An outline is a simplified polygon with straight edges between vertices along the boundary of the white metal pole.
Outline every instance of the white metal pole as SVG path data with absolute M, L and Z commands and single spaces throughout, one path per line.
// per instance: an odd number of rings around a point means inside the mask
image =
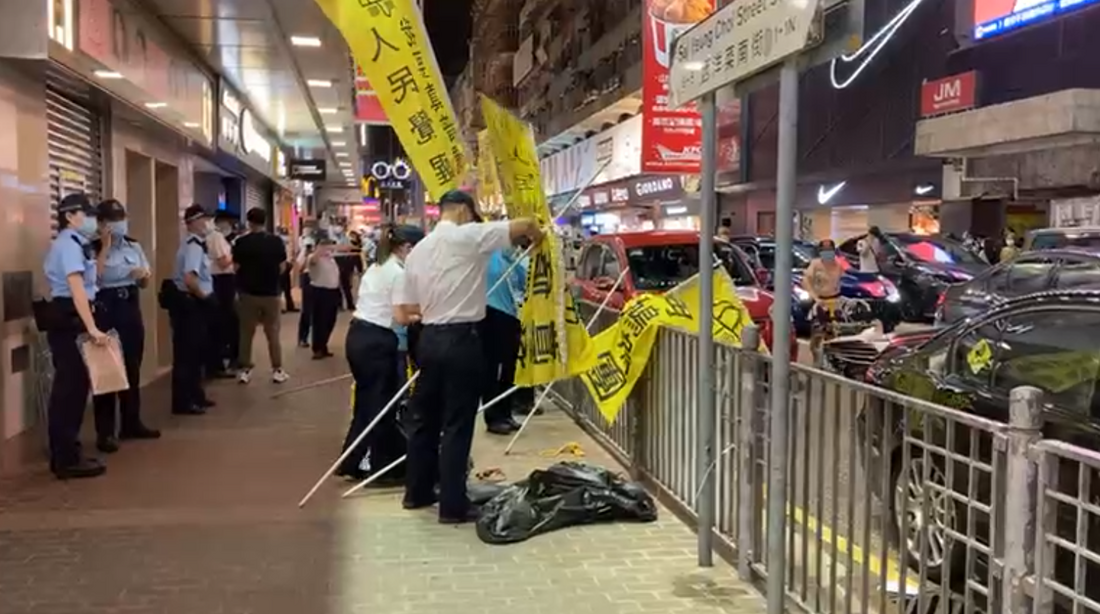
M 707 274 L 700 277 L 698 369 L 696 383 L 699 396 L 696 424 L 700 444 L 696 449 L 696 467 L 701 479 L 699 495 L 696 499 L 698 564 L 703 567 L 713 567 L 713 531 L 716 513 L 714 472 L 707 470 L 716 460 L 716 434 L 713 317 L 714 283 L 713 269 L 707 269 Z M 716 94 L 712 91 L 700 98 L 699 105 L 702 120 L 701 209 L 701 229 L 699 243 L 699 263 L 714 261 L 714 234 L 716 229 L 717 195 L 715 182 L 717 171 L 717 123 Z

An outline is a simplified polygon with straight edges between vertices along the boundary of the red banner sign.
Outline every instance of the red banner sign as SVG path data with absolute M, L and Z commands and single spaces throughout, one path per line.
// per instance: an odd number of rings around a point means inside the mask
M 671 43 L 676 36 L 702 20 L 714 10 L 714 0 L 646 0 L 643 15 L 643 92 L 642 173 L 700 173 L 701 157 L 701 120 L 694 104 L 675 109 L 669 108 L 669 68 L 671 61 Z
M 360 123 L 382 125 L 389 124 L 388 119 L 376 95 L 372 92 L 366 93 L 361 92 L 356 95 L 355 110 L 355 116 L 356 122 Z
M 925 117 L 950 113 L 971 109 L 977 106 L 977 90 L 978 78 L 976 70 L 924 83 L 921 89 L 921 117 Z

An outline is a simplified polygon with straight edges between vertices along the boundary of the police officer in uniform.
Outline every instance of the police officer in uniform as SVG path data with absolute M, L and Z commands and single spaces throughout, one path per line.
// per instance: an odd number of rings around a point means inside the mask
M 96 212 L 85 193 L 74 193 L 63 198 L 57 209 L 59 233 L 52 243 L 45 259 L 44 270 L 51 299 L 48 306 L 49 322 L 46 333 L 55 372 L 48 404 L 48 432 L 52 472 L 60 479 L 96 477 L 106 472 L 101 462 L 83 457 L 79 437 L 90 390 L 89 374 L 78 345 L 78 337 L 85 333 L 97 344 L 106 344 L 109 337 L 96 326 L 93 304 L 97 293 L 96 260 L 90 240 L 97 232 Z
M 491 255 L 526 238 L 537 242 L 544 236 L 536 221 L 528 219 L 482 223 L 472 196 L 456 189 L 440 198 L 441 217 L 433 232 L 416 246 L 406 258 L 405 281 L 394 298 L 406 322 L 419 319 L 423 325 L 415 351 L 421 374 L 410 403 L 407 419 L 409 442 L 406 490 L 403 506 L 408 510 L 430 506 L 436 502 L 434 486 L 438 477 L 439 522 L 451 525 L 471 520 L 466 488 L 467 469 L 479 400 L 484 388 L 484 352 L 477 325 L 485 318 L 487 299 L 487 270 Z
M 200 204 L 193 204 L 184 211 L 184 221 L 187 234 L 177 253 L 173 281 L 179 293 L 169 312 L 173 335 L 172 413 L 182 415 L 200 415 L 215 404 L 207 398 L 203 389 L 202 370 L 207 340 L 207 335 L 195 331 L 207 331 L 215 307 L 212 302 L 213 278 L 205 238 L 210 231 L 210 216 Z
M 96 298 L 96 320 L 101 330 L 115 330 L 118 334 L 130 388 L 123 391 L 94 396 L 93 401 L 98 450 L 110 454 L 119 450 L 119 439 L 157 439 L 161 433 L 144 425 L 140 413 L 140 371 L 143 358 L 145 331 L 140 308 L 139 289 L 146 287 L 151 273 L 148 261 L 140 244 L 128 235 L 126 209 L 118 200 L 110 199 L 102 202 L 97 209 L 100 236 L 91 243 L 95 252 L 99 287 Z M 120 427 L 116 429 L 118 415 L 122 416 Z

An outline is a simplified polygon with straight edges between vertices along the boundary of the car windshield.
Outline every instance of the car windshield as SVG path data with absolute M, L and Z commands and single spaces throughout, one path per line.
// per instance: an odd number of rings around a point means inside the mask
M 816 256 L 816 248 L 813 244 L 804 242 L 795 242 L 793 248 L 793 269 L 798 270 L 805 270 Z M 761 244 L 759 251 L 759 259 L 763 267 L 770 271 L 775 271 L 775 244 Z M 842 270 L 848 270 L 851 264 L 840 253 L 836 253 L 836 260 Z
M 1065 248 L 1100 248 L 1100 233 L 1094 232 L 1086 232 L 1076 233 L 1068 231 L 1065 232 L 1044 232 L 1034 235 L 1031 246 L 1031 250 L 1041 250 Z
M 697 244 L 678 244 L 637 247 L 627 249 L 627 259 L 636 289 L 640 291 L 657 292 L 666 291 L 687 280 L 698 272 L 699 264 L 699 253 Z M 715 245 L 716 254 L 723 260 L 736 286 L 756 285 L 752 273 L 729 246 Z
M 977 256 L 959 242 L 950 239 L 917 235 L 900 234 L 891 236 L 908 256 L 917 260 L 930 263 L 965 265 L 986 265 Z

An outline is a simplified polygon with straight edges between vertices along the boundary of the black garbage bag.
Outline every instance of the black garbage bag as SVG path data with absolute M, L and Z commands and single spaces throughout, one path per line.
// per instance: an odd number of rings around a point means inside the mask
M 577 462 L 561 462 L 546 469 L 533 471 L 526 480 L 513 484 L 482 506 L 476 524 L 478 537 L 484 542 L 492 544 L 506 544 L 524 541 L 536 535 L 571 526 L 614 521 L 650 522 L 657 519 L 657 508 L 652 498 L 640 485 L 630 482 L 604 468 Z

